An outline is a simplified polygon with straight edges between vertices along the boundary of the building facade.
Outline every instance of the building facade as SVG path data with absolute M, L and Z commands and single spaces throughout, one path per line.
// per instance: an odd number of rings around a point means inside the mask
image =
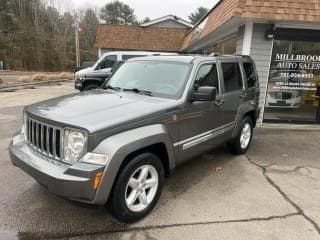
M 163 17 L 152 20 L 139 26 L 131 25 L 121 25 L 101 24 L 99 27 L 95 45 L 98 50 L 99 59 L 104 53 L 111 51 L 148 51 L 179 52 L 186 33 L 194 26 L 187 21 L 174 15 L 168 15 Z
M 175 28 L 190 29 L 194 26 L 191 23 L 181 18 L 171 14 L 156 19 L 154 19 L 148 22 L 141 24 L 141 26 L 146 27 L 158 27 L 171 28 Z
M 181 51 L 192 53 L 208 53 L 213 52 L 227 54 L 236 54 L 249 55 L 254 59 L 259 75 L 261 94 L 259 103 L 261 110 L 258 124 L 260 125 L 264 122 L 315 123 L 320 123 L 320 0 L 312 0 L 308 1 L 302 0 L 220 0 L 198 24 L 186 35 Z

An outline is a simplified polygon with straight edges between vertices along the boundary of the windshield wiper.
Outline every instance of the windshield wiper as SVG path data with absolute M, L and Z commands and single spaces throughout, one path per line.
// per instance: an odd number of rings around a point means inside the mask
M 119 87 L 114 87 L 110 85 L 108 85 L 103 89 L 110 89 L 118 91 L 122 89 Z
M 126 91 L 128 91 L 136 93 L 145 95 L 149 96 L 153 96 L 152 92 L 150 91 L 145 90 L 141 90 L 137 88 L 134 88 L 128 89 L 125 88 L 121 90 Z

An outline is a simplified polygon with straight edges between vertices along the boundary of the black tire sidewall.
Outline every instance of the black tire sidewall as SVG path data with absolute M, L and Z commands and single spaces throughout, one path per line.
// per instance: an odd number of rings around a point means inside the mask
M 151 153 L 143 153 L 133 158 L 122 170 L 119 175 L 117 179 L 112 193 L 111 200 L 109 208 L 114 217 L 123 222 L 130 223 L 136 222 L 144 217 L 154 208 L 160 197 L 163 186 L 164 178 L 164 169 L 160 159 L 155 155 Z M 140 212 L 133 212 L 129 210 L 125 202 L 125 192 L 127 184 L 129 180 L 132 175 L 137 169 L 144 165 L 151 165 L 157 170 L 159 179 L 158 180 L 158 187 L 157 192 L 153 200 L 148 207 L 144 210 Z
M 247 116 L 241 121 L 237 135 L 232 141 L 228 143 L 228 147 L 231 153 L 237 155 L 246 153 L 250 147 L 253 135 L 253 122 L 251 118 Z M 250 124 L 251 132 L 250 140 L 247 147 L 245 149 L 241 148 L 240 137 L 241 139 L 241 133 L 243 128 L 246 123 L 248 123 Z
M 237 146 L 236 146 L 239 153 L 242 154 L 246 153 L 250 147 L 253 135 L 253 123 L 250 117 L 245 117 L 242 121 L 240 126 L 238 136 L 237 134 L 236 142 Z M 251 131 L 250 141 L 245 149 L 242 148 L 241 145 L 240 141 L 241 135 L 242 130 L 245 124 L 246 124 L 249 123 Z

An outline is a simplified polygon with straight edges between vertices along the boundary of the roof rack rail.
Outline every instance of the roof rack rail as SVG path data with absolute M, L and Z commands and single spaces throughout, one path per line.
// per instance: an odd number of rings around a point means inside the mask
M 235 55 L 235 56 L 246 57 L 250 57 L 250 55 L 236 54 Z

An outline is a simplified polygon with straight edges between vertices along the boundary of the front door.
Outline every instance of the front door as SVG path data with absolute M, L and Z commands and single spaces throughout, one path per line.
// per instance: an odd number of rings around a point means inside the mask
M 222 122 L 222 116 L 221 105 L 214 101 L 188 101 L 184 107 L 178 115 L 179 141 L 174 146 L 178 148 L 179 154 L 178 164 L 212 148 L 214 138 L 213 131 L 221 126 Z M 198 88 L 205 86 L 216 87 L 217 91 L 217 99 L 221 98 L 220 92 L 219 75 L 216 62 L 208 62 L 200 65 L 192 87 L 192 92 L 197 91 Z

